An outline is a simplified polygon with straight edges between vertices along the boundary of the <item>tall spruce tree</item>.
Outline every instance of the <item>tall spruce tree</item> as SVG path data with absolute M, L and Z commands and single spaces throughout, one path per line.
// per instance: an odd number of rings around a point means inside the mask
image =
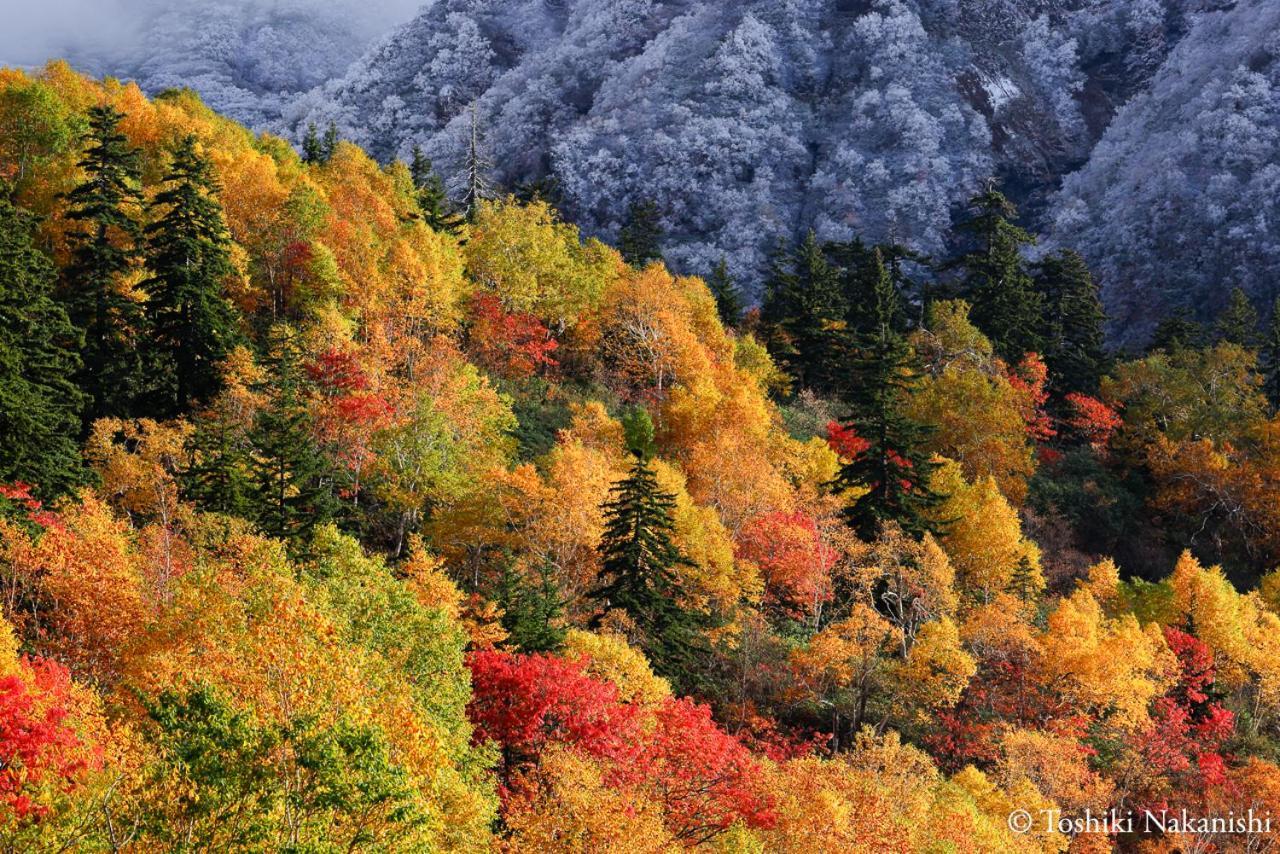
M 147 259 L 152 275 L 141 284 L 148 296 L 146 307 L 150 328 L 149 347 L 156 357 L 158 375 L 152 389 L 157 413 L 167 416 L 185 412 L 193 402 L 208 399 L 220 386 L 219 366 L 238 338 L 236 311 L 222 294 L 222 284 L 233 271 L 229 253 L 230 239 L 216 195 L 219 191 L 208 160 L 198 152 L 195 136 L 188 135 L 175 147 L 168 173 L 164 177 L 165 187 L 152 201 L 153 222 L 147 228 Z
M 565 601 L 555 580 L 554 569 L 548 561 L 542 561 L 539 566 L 537 577 L 533 579 L 523 579 L 510 563 L 505 566 L 497 594 L 497 602 L 503 609 L 502 625 L 507 630 L 509 638 L 522 652 L 528 653 L 557 651 L 563 644 L 567 631 L 562 619 Z
M 662 261 L 661 243 L 663 238 L 663 231 L 661 223 L 662 211 L 653 199 L 644 199 L 632 203 L 628 209 L 627 220 L 620 231 L 619 240 L 619 250 L 626 262 L 637 267 L 642 267 L 653 261 Z
M 456 213 L 448 196 L 442 179 L 434 169 L 432 163 L 423 153 L 419 146 L 414 146 L 410 166 L 410 172 L 415 190 L 415 200 L 423 221 L 434 231 L 454 235 L 458 234 L 464 221 L 462 217 Z
M 321 154 L 321 162 L 326 163 L 332 158 L 336 151 L 340 138 L 336 123 L 331 121 L 326 130 L 320 144 Z
M 205 412 L 195 422 L 195 428 L 188 444 L 190 463 L 180 474 L 179 481 L 184 499 L 196 503 L 202 510 L 253 519 L 258 502 L 251 467 L 253 463 L 252 435 L 238 421 L 215 408 Z
M 323 160 L 323 144 L 319 136 L 315 123 L 309 123 L 302 144 L 302 159 L 305 164 L 320 164 Z
M 79 386 L 90 396 L 85 411 L 85 426 L 99 417 L 129 415 L 143 376 L 140 344 L 144 339 L 142 306 L 125 291 L 124 279 L 133 269 L 141 228 L 135 214 L 141 202 L 138 155 L 118 128 L 124 115 L 108 105 L 89 109 L 89 129 L 84 138 L 86 150 L 79 164 L 86 178 L 67 195 L 69 219 L 83 227 L 71 236 L 72 255 L 64 287 L 64 298 L 72 323 L 84 332 L 82 356 L 83 367 L 77 376 Z
M 707 281 L 708 288 L 716 302 L 718 316 L 723 324 L 728 327 L 735 327 L 741 322 L 744 306 L 741 291 L 729 271 L 726 259 L 722 258 L 713 270 Z
M 880 320 L 876 312 L 876 295 L 881 265 L 887 271 L 896 295 L 896 304 L 891 324 L 896 331 L 905 331 L 909 325 L 908 307 L 915 285 L 906 275 L 905 266 L 908 262 L 925 263 L 926 259 L 921 255 L 900 244 L 888 243 L 872 247 L 866 245 L 860 238 L 848 242 L 830 244 L 826 251 L 837 269 L 848 328 L 852 335 L 864 335 L 875 330 Z
M 254 518 L 262 533 L 285 540 L 294 548 L 304 545 L 315 528 L 333 519 L 339 510 L 332 467 L 316 444 L 305 396 L 305 379 L 294 331 L 279 324 L 270 333 L 267 353 L 264 358 L 265 378 L 257 389 L 267 400 L 257 415 L 250 437 L 253 453 L 250 469 Z
M 1011 363 L 1017 363 L 1026 352 L 1041 352 L 1045 346 L 1043 336 L 1044 310 L 1043 299 L 1027 270 L 1022 257 L 1022 248 L 1035 242 L 1032 234 L 1011 222 L 1017 212 L 1015 206 L 992 184 L 969 202 L 970 216 L 956 227 L 969 243 L 971 248 L 946 266 L 961 271 L 960 291 L 972 302 L 972 320 L 990 339 L 998 355 Z
M 1260 347 L 1259 367 L 1264 379 L 1264 392 L 1274 409 L 1280 406 L 1280 296 L 1273 303 L 1270 319 Z
M 1104 331 L 1105 315 L 1097 287 L 1083 258 L 1074 250 L 1064 250 L 1044 258 L 1036 267 L 1036 284 L 1046 300 L 1045 357 L 1050 373 L 1051 382 L 1059 394 L 1071 392 L 1094 393 L 1108 365 L 1104 345 Z
M 1236 344 L 1249 349 L 1258 346 L 1259 320 L 1258 313 L 1249 299 L 1241 288 L 1237 287 L 1230 292 L 1227 304 L 1217 318 L 1214 330 L 1216 341 Z
M 1189 315 L 1186 309 L 1181 307 L 1172 311 L 1157 324 L 1148 347 L 1148 352 L 1160 350 L 1170 353 L 1185 349 L 1200 347 L 1203 343 L 1205 336 L 1205 329 Z
M 939 528 L 929 513 L 943 499 L 930 488 L 930 479 L 937 465 L 922 447 L 933 429 L 904 415 L 903 403 L 914 392 L 921 377 L 916 355 L 904 336 L 894 328 L 894 318 L 899 314 L 898 294 L 877 251 L 876 255 L 878 269 L 873 297 L 874 311 L 879 320 L 874 329 L 858 336 L 850 365 L 849 403 L 852 413 L 847 425 L 869 444 L 866 450 L 843 466 L 833 485 L 839 490 L 858 488 L 865 490 L 843 513 L 848 524 L 863 540 L 873 540 L 886 522 L 897 522 L 905 532 L 918 538 Z
M 703 616 L 680 607 L 681 587 L 676 568 L 692 564 L 673 542 L 675 497 L 661 489 L 651 462 L 653 425 L 641 410 L 626 421 L 628 441 L 633 457 L 630 473 L 610 490 L 610 498 L 602 507 L 606 521 L 599 547 L 602 563 L 598 587 L 590 594 L 602 610 L 595 620 L 597 624 L 606 612 L 616 609 L 624 611 L 643 634 L 642 647 L 659 673 L 686 686 L 695 669 L 694 660 L 706 648 L 699 631 L 708 623 Z
M 57 276 L 54 266 L 33 244 L 33 218 L 15 206 L 0 191 L 0 437 L 0 483 L 24 482 L 32 485 L 39 496 L 48 499 L 65 493 L 84 480 L 78 437 L 85 397 L 71 380 L 81 366 L 78 354 L 79 337 L 62 306 L 52 298 Z
M 766 326 L 771 351 L 801 387 L 826 392 L 834 391 L 841 385 L 842 367 L 847 340 L 846 307 L 837 270 L 829 261 L 815 234 L 811 230 L 793 254 L 780 249 L 772 262 L 761 317 Z

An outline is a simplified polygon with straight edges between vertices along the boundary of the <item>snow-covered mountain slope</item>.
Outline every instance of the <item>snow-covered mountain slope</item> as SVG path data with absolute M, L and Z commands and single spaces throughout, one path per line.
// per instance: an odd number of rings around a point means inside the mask
M 66 34 L 64 51 L 76 65 L 92 72 L 137 80 L 149 93 L 182 86 L 195 88 L 212 107 L 240 121 L 262 128 L 279 122 L 282 108 L 302 93 L 341 74 L 381 36 L 422 8 L 417 0 L 165 0 L 102 0 L 102 6 L 111 8 L 112 29 L 108 37 L 96 38 L 92 27 L 73 27 Z
M 1100 156 L 1111 162 L 1130 157 L 1129 179 L 1140 177 L 1147 154 L 1107 132 L 1118 109 L 1136 95 L 1123 120 L 1141 138 L 1142 114 L 1171 120 L 1161 131 L 1176 139 L 1188 129 L 1186 110 L 1204 110 L 1183 65 L 1210 64 L 1193 72 L 1217 79 L 1256 59 L 1278 5 L 1272 0 L 1248 0 L 1235 4 L 1201 0 L 741 0 L 711 3 L 679 0 L 441 0 L 362 57 L 347 73 L 304 97 L 285 113 L 287 131 L 335 121 L 344 133 L 386 158 L 420 144 L 446 173 L 461 171 L 470 103 L 477 102 L 498 179 L 509 186 L 551 174 L 558 180 L 565 212 L 592 233 L 615 236 L 632 202 L 653 197 L 664 212 L 668 257 L 685 271 L 706 271 L 723 256 L 748 281 L 756 280 L 765 255 L 777 236 L 793 237 L 810 226 L 826 237 L 895 237 L 928 252 L 941 252 L 957 205 L 989 174 L 998 174 L 1037 222 L 1050 223 L 1046 202 L 1065 174 L 1075 173 L 1055 202 L 1053 236 L 1079 246 L 1108 276 L 1112 305 L 1123 310 L 1133 270 L 1109 255 L 1132 243 L 1109 224 L 1122 184 L 1089 154 L 1105 133 Z M 1125 210 L 1137 221 L 1147 218 L 1148 198 Z M 1216 42 L 1227 49 L 1203 63 L 1198 57 Z M 1085 226 L 1071 218 L 1092 206 Z M 1230 28 L 1233 41 L 1214 34 Z
M 447 178 L 462 174 L 471 105 L 476 104 L 496 180 L 507 187 L 554 176 L 565 214 L 591 233 L 614 239 L 632 203 L 653 198 L 663 210 L 668 260 L 686 272 L 705 272 L 724 256 L 745 284 L 756 285 L 770 246 L 813 227 L 824 237 L 894 238 L 941 254 L 958 205 L 990 174 L 997 174 L 1049 245 L 1077 246 L 1101 274 L 1118 341 L 1138 342 L 1164 309 L 1183 303 L 1210 315 L 1232 285 L 1243 285 L 1261 305 L 1273 298 L 1280 251 L 1280 62 L 1280 1 L 1268 0 L 433 0 L 403 25 L 377 36 L 409 0 L 189 0 L 147 17 L 144 49 L 91 64 L 94 70 L 138 77 L 149 90 L 191 84 L 219 111 L 300 139 L 308 124 L 329 124 L 386 160 L 421 144 Z
M 1055 242 L 1083 247 L 1102 279 L 1117 338 L 1140 342 L 1165 311 L 1178 306 L 1192 307 L 1202 316 L 1211 316 L 1224 305 L 1231 287 L 1240 286 L 1265 310 L 1280 292 L 1280 2 L 1257 0 L 1200 16 L 1145 89 L 1119 111 L 1083 168 L 1065 178 L 1048 227 Z

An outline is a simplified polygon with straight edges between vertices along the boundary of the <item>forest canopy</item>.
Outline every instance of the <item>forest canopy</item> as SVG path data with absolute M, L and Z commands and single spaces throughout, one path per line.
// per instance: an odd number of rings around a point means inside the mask
M 36 73 L 0 70 L 0 842 L 5 850 L 995 851 L 1260 850 L 1280 833 L 1093 834 L 1040 825 L 1020 834 L 1007 819 L 1017 809 L 1077 818 L 1114 809 L 1188 810 L 1198 816 L 1280 810 L 1280 419 L 1280 316 L 1237 291 L 1212 328 L 1172 315 L 1141 354 L 1107 351 L 1098 288 L 1083 258 L 1066 248 L 1029 261 L 1031 237 L 994 181 L 957 212 L 947 251 L 929 259 L 902 245 L 806 238 L 777 247 L 761 304 L 749 307 L 726 264 L 700 278 L 673 274 L 662 261 L 653 212 L 638 204 L 621 250 L 584 237 L 535 188 L 496 188 L 477 149 L 461 196 L 422 157 L 380 165 L 333 129 L 309 134 L 301 150 L 217 116 L 185 89 L 146 98 L 136 86 L 89 79 L 56 62 Z

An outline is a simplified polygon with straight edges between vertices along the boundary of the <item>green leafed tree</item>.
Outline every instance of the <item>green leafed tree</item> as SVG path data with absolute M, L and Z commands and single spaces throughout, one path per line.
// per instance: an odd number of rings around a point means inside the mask
M 1034 243 L 1034 237 L 1012 221 L 1018 211 L 993 184 L 969 202 L 969 216 L 956 227 L 971 247 L 947 266 L 960 271 L 960 291 L 972 303 L 972 320 L 990 339 L 997 353 L 1009 363 L 1016 363 L 1028 352 L 1043 352 L 1044 301 L 1022 259 L 1022 248 Z
M 1044 258 L 1036 267 L 1037 286 L 1046 299 L 1046 318 L 1045 357 L 1053 384 L 1059 393 L 1077 392 L 1094 393 L 1108 364 L 1104 344 L 1105 315 L 1097 287 L 1083 258 L 1073 250 L 1064 250 Z
M 917 357 L 907 340 L 894 328 L 893 319 L 899 313 L 897 292 L 883 263 L 879 262 L 873 301 L 875 315 L 881 319 L 876 327 L 858 337 L 850 364 L 849 402 L 852 413 L 847 426 L 868 443 L 868 447 L 842 467 L 833 486 L 840 490 L 862 490 L 845 511 L 845 519 L 862 540 L 873 541 L 887 522 L 896 522 L 904 532 L 916 537 L 938 530 L 930 512 L 942 500 L 929 486 L 936 464 L 923 446 L 933 430 L 904 415 L 904 401 L 914 392 L 921 377 Z
M 459 233 L 464 220 L 454 209 L 448 197 L 442 178 L 434 169 L 432 163 L 423 153 L 420 147 L 415 146 L 413 150 L 410 171 L 415 190 L 415 198 L 422 220 L 434 231 L 455 235 Z
M 678 568 L 691 563 L 674 542 L 674 496 L 662 490 L 651 462 L 653 426 L 642 411 L 625 423 L 633 459 L 630 473 L 611 489 L 609 500 L 603 505 L 605 528 L 599 546 L 602 562 L 598 586 L 591 594 L 601 609 L 597 622 L 606 612 L 617 609 L 626 613 L 643 635 L 642 646 L 658 672 L 682 685 L 689 685 L 697 654 L 706 647 L 700 631 L 708 622 L 704 616 L 682 607 Z
M 109 106 L 98 106 L 89 110 L 89 129 L 84 138 L 86 150 L 79 164 L 85 179 L 66 196 L 69 206 L 67 218 L 82 227 L 72 235 L 72 259 L 65 276 L 64 297 L 72 323 L 84 331 L 83 368 L 77 379 L 90 398 L 86 411 L 87 422 L 103 416 L 126 416 L 135 401 L 143 373 L 140 355 L 145 335 L 142 305 L 127 292 L 126 278 L 133 271 L 141 230 L 136 214 L 141 201 L 138 156 L 118 127 L 124 115 Z
M 48 258 L 35 248 L 32 238 L 32 218 L 0 194 L 0 437 L 0 483 L 24 482 L 32 485 L 40 496 L 50 498 L 65 493 L 84 479 L 78 440 L 84 397 L 72 380 L 82 365 L 78 357 L 79 337 L 62 306 L 52 298 L 57 273 Z
M 626 221 L 619 234 L 619 250 L 627 263 L 637 267 L 641 267 L 653 261 L 662 261 L 661 243 L 663 238 L 662 213 L 657 203 L 651 199 L 643 199 L 632 204 L 629 208 Z
M 152 201 L 153 220 L 147 229 L 147 261 L 152 275 L 141 284 L 148 296 L 146 307 L 150 330 L 149 346 L 155 356 L 157 374 L 151 388 L 158 413 L 170 415 L 185 412 L 192 403 L 206 400 L 220 388 L 220 365 L 238 338 L 238 317 L 222 292 L 223 281 L 234 271 L 229 254 L 230 239 L 216 195 L 219 190 L 208 161 L 198 151 L 195 136 L 186 136 L 174 150 L 171 166 L 164 179 L 165 186 Z
M 191 850 L 242 850 L 266 847 L 273 828 L 272 815 L 282 796 L 277 778 L 266 758 L 278 743 L 278 737 L 208 686 L 198 686 L 186 692 L 165 691 L 149 706 L 151 725 L 147 733 L 160 761 L 154 772 L 162 776 L 174 775 L 182 783 L 171 802 L 143 817 L 139 834 L 150 842 Z
M 801 387 L 822 391 L 832 391 L 840 381 L 847 327 L 845 318 L 846 310 L 838 271 L 828 260 L 815 235 L 811 230 L 792 254 L 778 250 L 773 260 L 760 316 L 766 327 L 771 351 Z
M 295 548 L 305 543 L 315 528 L 333 519 L 339 510 L 331 464 L 316 444 L 306 400 L 306 381 L 293 331 L 280 324 L 271 331 L 268 350 L 265 356 L 266 378 L 258 390 L 266 396 L 266 402 L 255 420 L 250 439 L 253 448 L 250 475 L 255 522 L 263 533 L 288 541 Z

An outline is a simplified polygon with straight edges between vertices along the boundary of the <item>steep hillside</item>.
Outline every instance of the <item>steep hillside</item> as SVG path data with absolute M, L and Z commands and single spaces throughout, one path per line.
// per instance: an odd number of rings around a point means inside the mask
M 286 140 L 220 118 L 188 90 L 147 98 L 136 85 L 92 80 L 57 62 L 34 74 L 0 68 L 0 758 L 0 851 L 456 852 L 997 851 L 1024 854 L 1118 850 L 1256 852 L 1280 846 L 1280 826 L 1242 826 L 1237 817 L 1280 812 L 1280 369 L 1252 347 L 1259 324 L 1237 297 L 1211 344 L 1185 339 L 1134 360 L 1103 353 L 1097 288 L 1070 252 L 1029 266 L 1004 196 L 987 190 L 959 229 L 971 246 L 955 266 L 975 301 L 934 299 L 923 319 L 902 309 L 919 292 L 886 251 L 805 241 L 759 314 L 744 314 L 724 280 L 673 275 L 660 261 L 633 265 L 538 201 L 480 200 L 465 219 L 440 215 L 438 188 L 425 169 L 377 162 L 351 142 L 311 145 L 305 162 Z M 1237 818 L 1237 822 L 1099 831 L 1087 818 L 1126 812 Z M 798 92 L 823 75 L 818 59 L 773 74 Z
M 1153 70 L 1184 27 L 1182 3 L 1144 19 L 1132 4 L 1064 2 L 859 2 L 848 0 L 755 0 L 718 4 L 645 0 L 530 4 L 449 0 L 422 12 L 335 81 L 304 98 L 289 116 L 295 134 L 306 124 L 336 121 L 343 132 L 382 157 L 403 156 L 417 143 L 448 173 L 459 173 L 468 129 L 467 105 L 477 101 L 497 177 L 509 185 L 550 174 L 559 181 L 566 213 L 592 233 L 615 237 L 631 203 L 652 197 L 663 209 L 668 257 L 684 270 L 707 271 L 724 255 L 737 272 L 754 281 L 771 240 L 813 227 L 826 237 L 894 235 L 924 251 L 939 252 L 955 206 L 989 174 L 1000 173 L 1022 201 L 1037 206 L 1062 172 L 1082 162 L 1115 108 Z
M 1047 227 L 1055 242 L 1081 247 L 1101 276 L 1116 339 L 1141 343 L 1160 316 L 1182 306 L 1205 318 L 1222 309 L 1232 287 L 1242 287 L 1258 306 L 1268 308 L 1279 291 L 1274 272 L 1280 264 L 1280 4 L 1255 0 L 1201 16 L 1145 89 L 1124 106 L 1094 149 L 1087 165 L 1065 178 Z
M 84 70 L 135 80 L 152 95 L 172 87 L 193 87 L 214 108 L 254 127 L 264 127 L 279 120 L 282 109 L 300 94 L 339 75 L 388 29 L 409 18 L 420 5 L 416 0 L 378 0 L 317 3 L 310 0 L 227 0 L 162 2 L 109 0 L 85 10 L 78 27 L 60 20 L 46 39 L 51 42 L 45 57 L 65 55 Z

